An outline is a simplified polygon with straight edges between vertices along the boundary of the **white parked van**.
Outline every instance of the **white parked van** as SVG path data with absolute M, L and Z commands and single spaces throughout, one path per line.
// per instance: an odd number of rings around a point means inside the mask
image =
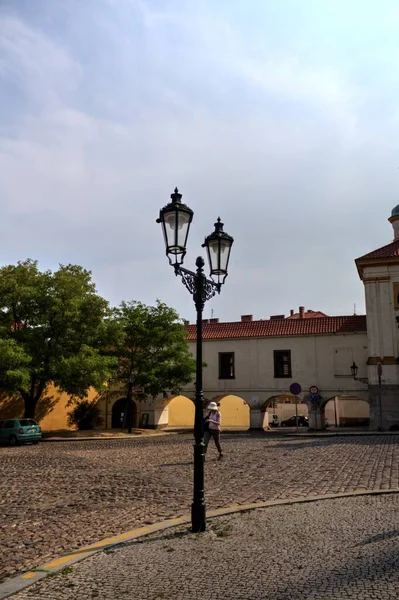
M 268 423 L 269 427 L 278 427 L 279 425 L 279 419 L 277 415 L 278 414 L 268 413 Z

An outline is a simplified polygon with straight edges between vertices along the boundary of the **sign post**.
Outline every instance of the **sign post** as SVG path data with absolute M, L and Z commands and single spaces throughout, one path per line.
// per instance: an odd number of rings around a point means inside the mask
M 383 428 L 382 417 L 382 366 L 381 362 L 378 362 L 377 368 L 378 380 L 378 387 L 379 393 L 378 391 L 379 401 L 379 422 L 380 426 L 379 428 L 382 432 Z
M 290 385 L 290 386 L 289 390 L 291 394 L 295 396 L 296 416 L 296 430 L 298 434 L 298 395 L 301 393 L 302 389 L 300 384 L 295 382 Z

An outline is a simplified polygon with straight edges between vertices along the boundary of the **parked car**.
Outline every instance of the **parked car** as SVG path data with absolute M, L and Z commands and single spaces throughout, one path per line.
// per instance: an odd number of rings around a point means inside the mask
M 14 446 L 23 443 L 30 442 L 36 445 L 42 438 L 41 428 L 34 419 L 21 418 L 19 419 L 11 419 L 0 421 L 0 442 Z
M 268 415 L 268 425 L 273 428 L 276 427 L 278 427 L 280 422 L 277 414 L 267 413 Z
M 298 426 L 301 427 L 308 427 L 309 425 L 309 421 L 307 417 L 303 416 L 300 416 L 296 417 L 295 415 L 281 422 L 281 427 L 296 427 L 297 423 L 297 418 L 298 420 Z

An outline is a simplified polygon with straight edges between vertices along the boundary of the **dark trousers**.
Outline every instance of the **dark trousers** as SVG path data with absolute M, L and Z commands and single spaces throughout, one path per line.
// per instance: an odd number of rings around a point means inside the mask
M 211 429 L 207 430 L 209 431 L 205 431 L 204 436 L 204 441 L 205 447 L 204 451 L 206 455 L 209 442 L 211 437 L 213 438 L 217 449 L 220 455 L 221 453 L 222 455 L 222 449 L 220 443 L 220 431 Z

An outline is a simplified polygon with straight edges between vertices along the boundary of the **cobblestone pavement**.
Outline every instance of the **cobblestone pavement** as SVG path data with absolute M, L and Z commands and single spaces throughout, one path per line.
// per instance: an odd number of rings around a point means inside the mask
M 192 493 L 192 435 L 141 439 L 51 443 L 13 448 L 0 447 L 0 568 L 2 578 L 35 567 L 61 554 L 130 529 L 170 517 L 189 513 Z M 381 436 L 292 439 L 236 434 L 223 436 L 225 459 L 217 463 L 215 447 L 209 447 L 206 464 L 206 499 L 208 509 L 239 503 L 368 489 L 383 489 L 399 487 L 399 436 Z
M 194 535 L 182 527 L 101 553 L 16 595 L 14 600 L 68 600 L 72 597 L 76 600 L 116 600 L 133 597 L 137 600 L 299 600 L 340 600 L 351 598 L 358 600 L 390 600 L 399 598 L 399 495 L 321 501 L 316 503 L 263 509 L 209 521 L 207 533 Z

